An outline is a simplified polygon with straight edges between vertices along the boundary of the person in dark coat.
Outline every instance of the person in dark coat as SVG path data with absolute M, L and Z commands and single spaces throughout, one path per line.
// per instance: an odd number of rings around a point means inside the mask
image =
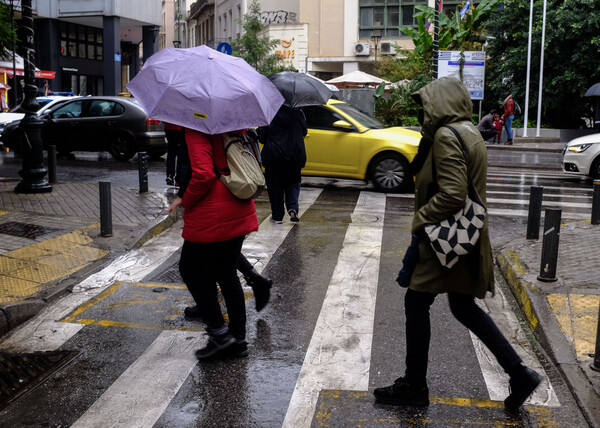
M 298 201 L 301 183 L 301 171 L 306 162 L 306 154 L 304 139 L 307 133 L 306 119 L 303 112 L 299 109 L 291 108 L 283 104 L 269 126 L 257 128 L 260 142 L 264 145 L 261 152 L 262 162 L 265 169 L 265 178 L 272 212 L 271 221 L 275 223 L 282 223 L 286 208 L 292 222 L 298 222 L 299 205 Z
M 217 176 L 216 172 L 227 175 L 229 172 L 221 135 L 209 135 L 186 128 L 185 135 L 190 162 L 190 180 L 182 197 L 177 197 L 170 207 L 170 211 L 180 205 L 184 208 L 183 244 L 179 265 L 180 274 L 199 309 L 209 337 L 206 346 L 195 353 L 201 361 L 221 355 L 244 357 L 248 354 L 246 335 L 246 311 L 244 293 L 237 274 L 237 264 L 245 236 L 259 228 L 253 200 L 242 200 L 235 197 Z M 229 324 L 225 323 L 217 292 L 217 283 L 225 300 Z
M 486 141 L 496 136 L 497 132 L 494 121 L 497 114 L 497 111 L 493 108 L 488 114 L 484 116 L 478 124 L 477 128 L 480 132 L 483 139 Z
M 486 200 L 487 150 L 481 135 L 471 121 L 472 103 L 468 90 L 457 78 L 449 77 L 433 81 L 412 96 L 422 107 L 422 138 L 417 155 L 411 165 L 415 179 L 415 212 L 411 228 L 412 240 L 417 239 L 418 258 L 405 295 L 406 335 L 406 373 L 389 386 L 375 389 L 374 394 L 377 402 L 395 405 L 429 405 L 429 399 L 426 379 L 429 355 L 430 329 L 430 308 L 438 294 L 447 293 L 452 314 L 488 347 L 510 378 L 510 394 L 504 402 L 507 408 L 518 408 L 537 387 L 542 378 L 538 373 L 522 365 L 522 361 L 491 319 L 475 302 L 475 297 L 483 299 L 488 292 L 494 293 L 494 269 L 487 216 L 475 251 L 461 258 L 450 270 L 441 265 L 423 230 L 423 226 L 440 222 L 454 214 L 464 206 L 468 191 L 467 164 L 460 141 L 446 125 L 451 125 L 462 138 L 468 154 L 468 169 L 475 188 L 485 205 Z M 436 169 L 437 181 L 433 175 L 433 162 Z

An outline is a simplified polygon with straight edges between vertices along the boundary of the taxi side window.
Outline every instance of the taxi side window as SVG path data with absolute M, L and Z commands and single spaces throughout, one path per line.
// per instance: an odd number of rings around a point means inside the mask
M 344 118 L 326 107 L 320 106 L 308 106 L 302 108 L 305 114 L 307 125 L 308 128 L 313 129 L 331 130 L 340 131 L 332 125 L 333 123 Z

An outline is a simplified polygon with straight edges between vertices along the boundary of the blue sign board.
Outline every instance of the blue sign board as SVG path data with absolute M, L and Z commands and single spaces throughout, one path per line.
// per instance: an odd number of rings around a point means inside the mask
M 230 55 L 232 54 L 232 47 L 229 43 L 223 42 L 218 45 L 216 50 L 220 52 L 225 54 Z

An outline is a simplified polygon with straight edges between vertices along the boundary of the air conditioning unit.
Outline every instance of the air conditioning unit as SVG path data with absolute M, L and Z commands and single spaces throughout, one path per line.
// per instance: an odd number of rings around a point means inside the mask
M 369 56 L 370 54 L 370 43 L 366 42 L 356 42 L 354 46 L 354 54 L 357 56 Z
M 395 50 L 392 45 L 393 45 L 392 42 L 381 42 L 380 46 L 380 50 L 381 54 L 390 55 L 397 53 L 395 51 Z

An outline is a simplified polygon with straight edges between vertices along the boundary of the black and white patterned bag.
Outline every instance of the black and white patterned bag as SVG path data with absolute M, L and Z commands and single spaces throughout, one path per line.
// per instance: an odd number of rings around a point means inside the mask
M 424 226 L 424 229 L 430 241 L 432 249 L 434 250 L 440 262 L 444 267 L 451 268 L 456 264 L 460 256 L 470 253 L 475 247 L 479 239 L 481 230 L 483 226 L 487 210 L 476 190 L 473 184 L 468 167 L 468 156 L 465 145 L 457 131 L 453 127 L 447 126 L 457 137 L 462 145 L 463 153 L 467 161 L 468 189 L 468 195 L 464 207 L 455 214 L 448 218 L 438 223 Z

